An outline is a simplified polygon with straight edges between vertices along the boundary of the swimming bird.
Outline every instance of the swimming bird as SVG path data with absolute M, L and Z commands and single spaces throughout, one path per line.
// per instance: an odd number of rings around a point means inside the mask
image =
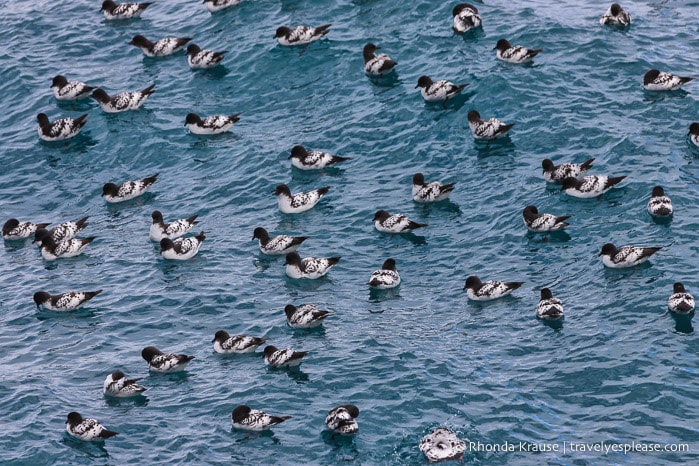
M 233 427 L 245 430 L 258 431 L 264 431 L 291 418 L 291 416 L 272 416 L 263 411 L 252 409 L 246 405 L 238 405 L 232 412 L 232 421 Z
M 699 146 L 699 123 L 695 122 L 690 124 L 689 132 L 688 134 L 690 138 L 690 140 L 695 146 Z
M 256 227 L 253 233 L 253 240 L 258 239 L 260 251 L 264 254 L 269 255 L 282 255 L 296 251 L 299 247 L 308 237 L 306 236 L 301 236 L 279 235 L 272 237 L 270 237 L 267 231 L 261 227 Z
M 176 220 L 169 223 L 164 223 L 163 217 L 161 211 L 155 210 L 151 213 L 152 221 L 149 232 L 149 236 L 150 240 L 159 242 L 161 239 L 166 238 L 175 239 L 180 237 L 190 231 L 193 227 L 199 223 L 196 219 L 199 215 L 195 215 L 185 218 Z
M 231 336 L 225 330 L 220 330 L 215 333 L 214 339 L 212 341 L 214 347 L 214 351 L 220 354 L 241 354 L 253 352 L 260 345 L 267 341 L 268 338 L 255 337 L 244 335 L 239 335 Z
M 155 173 L 154 175 L 139 180 L 131 181 L 127 181 L 119 185 L 112 183 L 106 183 L 103 187 L 103 191 L 101 195 L 105 197 L 105 200 L 109 203 L 115 203 L 127 201 L 135 198 L 144 194 L 157 179 L 159 173 Z
M 203 2 L 207 9 L 212 13 L 222 10 L 231 6 L 238 5 L 243 0 L 204 0 Z
M 564 178 L 562 185 L 561 190 L 571 196 L 579 198 L 590 198 L 598 196 L 605 193 L 615 185 L 622 181 L 627 176 L 611 177 L 604 175 L 593 175 L 585 177 L 580 180 L 572 177 Z
M 103 291 L 101 289 L 96 291 L 78 292 L 73 291 L 61 293 L 56 295 L 52 295 L 43 291 L 39 291 L 33 294 L 33 299 L 38 309 L 41 307 L 48 310 L 57 311 L 71 311 L 77 309 L 83 305 L 88 301 Z
M 10 218 L 3 224 L 2 231 L 2 236 L 5 241 L 16 240 L 29 238 L 32 235 L 39 229 L 47 227 L 51 223 L 41 223 L 37 224 L 28 221 L 24 222 L 20 222 L 15 218 Z
M 658 217 L 668 217 L 673 215 L 673 208 L 671 200 L 668 196 L 665 195 L 664 190 L 661 186 L 655 186 L 652 191 L 650 199 L 647 205 L 647 210 L 651 216 Z
M 40 138 L 45 141 L 58 141 L 68 139 L 77 135 L 86 123 L 87 114 L 84 114 L 74 119 L 70 117 L 63 118 L 50 122 L 47 115 L 40 112 L 37 116 L 38 125 L 37 130 Z
M 168 56 L 182 49 L 192 39 L 191 37 L 177 38 L 173 38 L 173 37 L 160 39 L 155 42 L 152 42 L 142 35 L 135 35 L 128 44 L 139 48 L 145 56 L 152 57 L 159 57 Z
M 495 47 L 497 58 L 505 62 L 517 64 L 524 63 L 532 60 L 532 59 L 544 49 L 529 49 L 519 45 L 513 46 L 505 39 L 499 39 Z
M 643 86 L 646 90 L 653 91 L 671 91 L 679 89 L 684 84 L 693 80 L 693 77 L 681 77 L 665 72 L 660 71 L 656 69 L 652 69 L 645 73 L 643 80 Z
M 616 26 L 620 26 L 624 27 L 629 25 L 631 21 L 630 14 L 623 9 L 618 3 L 613 3 L 610 7 L 600 19 L 600 24 L 605 25 Z
M 397 287 L 401 283 L 401 279 L 396 269 L 395 259 L 390 258 L 385 260 L 381 268 L 372 272 L 368 283 L 371 287 L 379 289 L 388 289 Z
M 124 92 L 117 94 L 113 97 L 108 95 L 103 89 L 99 88 L 93 91 L 91 97 L 97 101 L 103 111 L 107 113 L 117 113 L 126 111 L 139 109 L 148 98 L 154 91 L 155 83 L 142 90 L 134 92 Z
M 232 127 L 240 118 L 241 113 L 237 113 L 230 115 L 222 115 L 208 116 L 203 119 L 195 113 L 187 113 L 184 125 L 185 127 L 186 125 L 191 133 L 199 135 L 209 135 L 223 133 Z
M 534 232 L 549 232 L 559 230 L 569 225 L 565 220 L 571 217 L 570 215 L 562 216 L 557 216 L 547 213 L 539 214 L 538 210 L 535 206 L 531 205 L 524 208 L 523 213 L 523 220 L 528 230 Z
M 102 441 L 105 439 L 118 435 L 118 433 L 113 431 L 107 430 L 98 420 L 91 418 L 83 418 L 78 412 L 71 412 L 67 415 L 66 428 L 67 433 L 80 440 L 87 441 Z
M 302 259 L 297 252 L 291 252 L 286 255 L 285 263 L 286 267 L 285 271 L 287 276 L 294 279 L 304 278 L 311 279 L 317 279 L 327 274 L 333 266 L 339 262 L 340 257 L 321 258 L 307 257 Z
M 428 102 L 436 102 L 440 101 L 445 102 L 457 96 L 468 84 L 464 84 L 456 85 L 446 80 L 433 81 L 430 77 L 423 75 L 419 79 L 415 88 L 419 88 L 423 99 Z
M 299 352 L 289 348 L 283 349 L 278 349 L 272 345 L 268 345 L 263 349 L 265 365 L 266 364 L 276 368 L 283 367 L 292 367 L 300 365 L 302 358 L 308 354 L 308 351 Z
M 283 213 L 301 213 L 313 208 L 330 189 L 328 186 L 313 190 L 305 193 L 301 192 L 292 195 L 289 188 L 286 184 L 279 184 L 273 192 L 278 198 L 278 208 Z
M 225 55 L 229 51 L 225 50 L 216 52 L 212 50 L 203 50 L 197 45 L 192 43 L 187 48 L 187 62 L 190 68 L 195 69 L 205 69 L 212 68 L 220 64 Z
M 111 0 L 105 0 L 102 4 L 101 10 L 107 20 L 115 20 L 130 19 L 139 17 L 147 7 L 151 5 L 154 2 L 130 3 L 122 3 L 118 4 Z
M 482 21 L 477 8 L 471 4 L 465 3 L 460 3 L 455 6 L 452 11 L 453 19 L 453 24 L 452 28 L 455 33 L 462 34 L 470 30 L 481 26 Z
M 610 268 L 623 268 L 636 266 L 645 262 L 655 253 L 661 249 L 661 247 L 639 247 L 626 245 L 617 249 L 612 243 L 605 243 L 597 256 L 601 256 L 603 265 Z
M 397 63 L 384 53 L 378 55 L 374 52 L 380 48 L 372 43 L 368 43 L 363 47 L 364 71 L 367 76 L 378 77 L 386 75 L 393 71 Z
M 103 386 L 103 393 L 107 396 L 118 397 L 122 398 L 127 397 L 136 396 L 146 391 L 146 388 L 136 383 L 138 381 L 142 379 L 140 378 L 128 379 L 122 371 L 118 370 L 108 375 L 105 380 Z
M 203 242 L 206 238 L 204 231 L 193 237 L 172 239 L 165 237 L 160 240 L 161 255 L 164 259 L 177 260 L 187 260 L 195 256 L 198 252 Z
M 565 178 L 572 177 L 581 180 L 585 175 L 591 166 L 595 158 L 592 158 L 580 164 L 567 162 L 556 166 L 550 159 L 544 159 L 542 162 L 543 175 L 546 181 L 550 183 L 556 183 L 561 184 Z
M 506 296 L 523 285 L 524 282 L 510 282 L 496 281 L 490 280 L 482 283 L 478 276 L 469 276 L 466 280 L 465 285 L 463 289 L 467 290 L 467 295 L 469 299 L 481 301 L 491 300 Z
M 62 75 L 58 75 L 53 78 L 51 88 L 53 91 L 55 98 L 62 101 L 73 101 L 89 97 L 90 92 L 95 88 L 79 81 L 68 81 L 66 77 Z
M 478 111 L 474 110 L 470 110 L 467 115 L 469 127 L 475 139 L 480 139 L 491 140 L 506 136 L 508 132 L 515 124 L 506 124 L 498 118 L 491 118 L 487 120 L 482 120 Z
M 280 44 L 284 46 L 289 46 L 305 44 L 318 40 L 329 32 L 329 28 L 332 24 L 327 24 L 318 27 L 302 26 L 297 26 L 292 29 L 286 26 L 281 26 L 276 29 L 275 36 Z
M 41 253 L 43 258 L 47 260 L 55 260 L 59 258 L 67 258 L 76 256 L 82 253 L 85 249 L 96 237 L 78 238 L 74 238 L 69 240 L 65 240 L 57 243 L 49 235 L 42 238 L 41 247 Z
M 58 242 L 74 238 L 81 231 L 88 226 L 87 220 L 90 216 L 86 216 L 76 221 L 66 221 L 48 230 L 44 228 L 39 228 L 35 231 L 33 243 L 40 243 L 45 235 L 50 235 L 55 242 Z
M 347 435 L 356 434 L 359 428 L 356 419 L 359 415 L 359 409 L 356 405 L 348 404 L 344 404 L 336 407 L 330 410 L 326 416 L 325 423 L 329 430 L 336 433 Z
M 412 199 L 416 202 L 422 203 L 437 202 L 446 199 L 453 190 L 456 183 L 441 184 L 443 183 L 436 181 L 428 183 L 425 183 L 424 176 L 422 173 L 417 173 L 413 176 L 412 193 Z
M 328 317 L 331 313 L 325 310 L 320 310 L 313 304 L 307 304 L 297 307 L 289 303 L 285 308 L 285 312 L 287 319 L 288 325 L 293 328 L 308 329 L 317 327 L 321 325 L 324 319 Z
M 695 300 L 693 296 L 685 290 L 684 285 L 680 282 L 676 282 L 673 286 L 673 293 L 668 300 L 668 309 L 673 312 L 681 314 L 687 314 L 693 311 L 695 307 Z
M 541 298 L 536 307 L 536 311 L 537 317 L 541 319 L 552 320 L 563 317 L 563 304 L 558 298 L 554 298 L 550 289 L 548 288 L 541 288 Z
M 451 460 L 462 460 L 466 447 L 465 442 L 457 437 L 455 434 L 445 427 L 440 427 L 422 438 L 419 443 L 419 448 L 424 454 L 429 462 L 435 462 Z
M 148 365 L 148 368 L 152 371 L 164 373 L 172 373 L 184 370 L 188 363 L 196 357 L 183 354 L 164 353 L 155 347 L 153 345 L 143 348 L 141 355 Z
M 426 224 L 416 222 L 410 219 L 406 215 L 400 214 L 391 214 L 384 210 L 378 210 L 375 214 L 373 219 L 375 228 L 380 232 L 389 233 L 402 233 L 409 232 L 415 229 L 429 226 Z
M 296 145 L 291 150 L 291 154 L 289 157 L 293 166 L 302 170 L 307 170 L 320 169 L 334 166 L 338 163 L 349 160 L 349 157 L 336 156 L 328 153 L 316 150 L 308 150 L 300 145 Z

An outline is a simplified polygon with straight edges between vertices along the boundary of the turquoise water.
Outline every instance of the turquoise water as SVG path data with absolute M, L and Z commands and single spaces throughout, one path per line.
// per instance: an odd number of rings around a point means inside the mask
M 686 140 L 689 123 L 699 120 L 698 83 L 667 95 L 643 92 L 642 74 L 654 67 L 684 75 L 696 75 L 698 2 L 625 2 L 634 22 L 626 32 L 604 28 L 596 22 L 610 4 L 542 1 L 478 3 L 484 27 L 464 38 L 451 34 L 451 4 L 422 1 L 249 1 L 212 16 L 199 1 L 157 1 L 136 21 L 106 23 L 96 2 L 1 2 L 0 19 L 6 45 L 0 53 L 1 128 L 0 218 L 56 223 L 89 215 L 94 243 L 78 258 L 46 262 L 29 240 L 0 247 L 0 418 L 0 460 L 5 464 L 424 464 L 417 442 L 424 434 L 443 424 L 475 443 L 569 445 L 566 453 L 468 451 L 464 460 L 479 464 L 658 464 L 699 460 L 697 342 L 692 320 L 663 314 L 675 280 L 698 294 L 699 154 Z M 283 258 L 263 257 L 250 237 L 258 225 L 272 232 L 309 235 L 300 254 L 343 257 L 326 279 L 302 283 L 284 277 Z M 568 198 L 542 180 L 541 159 L 580 162 L 595 156 L 593 173 L 628 176 L 620 187 L 593 201 Z M 197 257 L 181 264 L 164 261 L 148 238 L 151 211 L 160 209 L 167 220 L 198 214 L 208 237 Z M 56 73 L 103 87 L 111 93 L 157 85 L 141 111 L 107 116 L 93 101 L 57 104 L 48 86 Z M 275 346 L 311 351 L 298 371 L 268 370 L 260 354 L 226 357 L 213 353 L 211 340 L 217 329 L 268 337 Z M 126 42 L 138 33 L 150 38 L 191 35 L 202 48 L 229 49 L 223 67 L 206 72 L 189 70 L 183 52 L 165 59 L 148 59 Z M 605 270 L 597 256 L 603 242 L 665 247 L 645 265 L 631 270 Z M 330 185 L 329 195 L 310 212 L 295 216 L 279 214 L 272 191 L 282 181 L 296 191 Z M 40 111 L 52 118 L 90 114 L 83 133 L 67 144 L 39 142 L 34 119 Z M 40 289 L 55 293 L 72 290 L 105 290 L 81 310 L 63 314 L 36 311 L 31 295 Z M 471 273 L 486 279 L 521 280 L 527 283 L 509 298 L 482 304 L 469 302 L 461 287 Z M 265 434 L 232 431 L 230 411 L 241 403 L 293 418 Z M 121 435 L 100 445 L 76 443 L 63 432 L 67 412 L 96 418 Z M 295 143 L 352 158 L 336 169 L 310 173 L 292 170 L 287 156 Z M 139 352 L 147 345 L 197 356 L 184 374 L 149 375 Z M 415 85 L 421 74 L 470 84 L 463 96 L 443 107 L 424 104 Z M 489 144 L 473 142 L 465 117 L 470 108 L 515 124 L 509 139 Z M 304 48 L 281 48 L 272 37 L 278 25 L 334 23 L 327 38 Z M 103 183 L 144 177 L 157 172 L 161 176 L 146 196 L 124 204 L 107 205 L 100 196 Z M 182 126 L 189 111 L 203 115 L 242 112 L 241 121 L 228 133 L 213 137 L 194 137 Z M 410 200 L 411 175 L 420 170 L 430 180 L 458 183 L 449 201 L 423 208 Z M 529 204 L 572 219 L 565 233 L 544 237 L 526 233 L 520 211 Z M 399 63 L 397 76 L 374 84 L 362 74 L 362 46 L 372 40 Z M 616 453 L 570 451 L 570 443 L 687 443 L 690 452 Z M 336 439 L 323 430 L 327 410 L 346 402 L 360 406 L 359 435 Z M 283 306 L 309 302 L 334 311 L 319 330 L 301 331 L 287 327 Z M 149 388 L 143 397 L 112 401 L 101 396 L 104 377 L 119 368 Z M 375 232 L 371 219 L 379 207 L 430 225 L 408 236 L 389 236 Z M 530 66 L 513 66 L 496 61 L 493 46 L 503 36 L 515 44 L 545 49 Z M 395 258 L 404 283 L 394 292 L 370 293 L 366 281 L 387 257 Z M 566 317 L 560 325 L 546 325 L 536 320 L 534 309 L 544 285 L 565 303 Z M 655 223 L 644 210 L 652 188 L 659 183 L 676 205 L 672 222 Z

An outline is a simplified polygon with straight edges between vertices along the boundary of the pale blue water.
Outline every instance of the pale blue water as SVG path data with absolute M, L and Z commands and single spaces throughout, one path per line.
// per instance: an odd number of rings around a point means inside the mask
M 418 439 L 437 426 L 446 425 L 464 438 L 484 444 L 644 443 L 689 444 L 690 452 L 623 453 L 579 452 L 466 452 L 467 464 L 658 464 L 699 460 L 697 342 L 691 320 L 663 315 L 675 280 L 698 294 L 699 154 L 685 138 L 690 123 L 699 119 L 699 83 L 668 95 L 642 91 L 642 74 L 654 67 L 684 75 L 697 75 L 699 2 L 623 2 L 635 21 L 629 31 L 608 30 L 597 23 L 609 2 L 480 2 L 483 30 L 462 38 L 451 33 L 451 3 L 374 1 L 250 1 L 212 16 L 198 0 L 158 1 L 135 22 L 105 23 L 97 2 L 0 2 L 0 22 L 5 40 L 0 56 L 1 127 L 0 216 L 55 223 L 88 215 L 95 241 L 81 257 L 48 263 L 28 241 L 0 247 L 0 463 L 12 464 L 423 464 Z M 301 255 L 343 256 L 328 278 L 304 284 L 284 278 L 283 260 L 261 256 L 251 234 L 258 225 L 273 232 L 309 235 Z M 546 156 L 557 162 L 596 158 L 592 173 L 629 176 L 620 186 L 598 200 L 581 201 L 566 197 L 544 183 L 539 165 Z M 92 100 L 58 105 L 48 86 L 56 73 L 103 87 L 110 93 L 156 85 L 156 91 L 139 112 L 106 116 Z M 198 213 L 207 238 L 197 258 L 183 263 L 165 262 L 148 239 L 150 212 L 158 208 L 169 220 Z M 218 329 L 269 337 L 274 345 L 311 351 L 297 372 L 266 369 L 260 353 L 226 358 L 214 353 L 210 341 Z M 190 72 L 183 53 L 157 61 L 126 44 L 138 32 L 149 38 L 191 35 L 201 47 L 230 50 L 221 69 Z M 607 243 L 665 246 L 646 266 L 624 271 L 605 270 L 596 254 Z M 43 144 L 37 138 L 35 116 L 40 111 L 52 118 L 90 113 L 83 133 L 68 144 Z M 331 185 L 329 195 L 313 210 L 297 217 L 279 214 L 271 190 L 282 181 L 295 191 Z M 54 292 L 105 289 L 88 305 L 73 314 L 37 313 L 31 296 L 38 290 Z M 230 429 L 230 411 L 241 403 L 293 418 L 266 434 L 250 435 Z M 527 281 L 512 297 L 484 304 L 469 303 L 461 287 L 470 273 L 482 278 Z M 291 170 L 287 156 L 295 143 L 353 158 L 339 168 L 315 174 Z M 420 74 L 471 83 L 462 97 L 443 108 L 425 104 L 414 87 Z M 72 441 L 64 432 L 65 415 L 74 409 L 121 433 L 101 446 Z M 139 352 L 146 345 L 197 356 L 183 375 L 149 375 Z M 488 145 L 473 142 L 465 117 L 472 108 L 515 124 L 509 139 Z M 105 182 L 140 178 L 156 172 L 162 175 L 146 196 L 122 205 L 107 205 L 99 195 Z M 520 210 L 532 202 L 542 211 L 573 215 L 565 233 L 547 238 L 526 234 Z M 327 38 L 306 48 L 281 48 L 272 37 L 278 25 L 334 23 Z M 202 115 L 242 112 L 242 120 L 227 134 L 208 138 L 189 135 L 182 123 L 190 110 Z M 399 62 L 397 77 L 377 85 L 363 75 L 361 48 L 371 40 Z M 458 182 L 449 201 L 424 208 L 410 201 L 411 176 L 419 170 L 430 180 Z M 378 208 L 404 213 L 430 226 L 409 237 L 390 237 L 374 231 L 371 218 Z M 283 306 L 308 302 L 336 311 L 319 330 L 297 332 L 286 325 Z M 360 406 L 359 435 L 337 440 L 323 430 L 327 410 L 345 402 Z M 100 393 L 104 377 L 119 368 L 149 389 L 137 399 L 108 400 Z M 496 61 L 493 46 L 503 36 L 516 44 L 545 49 L 531 66 L 512 66 Z M 395 258 L 404 283 L 393 293 L 371 294 L 365 282 L 387 257 Z M 566 303 L 563 325 L 547 326 L 535 319 L 534 308 L 545 285 Z M 652 186 L 662 184 L 677 210 L 671 223 L 655 223 L 644 211 Z

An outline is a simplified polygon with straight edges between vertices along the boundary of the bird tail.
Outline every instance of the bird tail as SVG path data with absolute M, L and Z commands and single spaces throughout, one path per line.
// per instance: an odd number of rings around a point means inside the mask
M 515 124 L 507 124 L 500 126 L 500 127 L 497 132 L 499 134 L 504 134 L 508 132 L 514 125 Z
M 84 114 L 78 117 L 73 120 L 75 124 L 79 126 L 81 129 L 86 123 L 86 119 L 88 115 L 89 114 Z
M 87 300 L 91 299 L 103 291 L 101 288 L 100 290 L 98 290 L 90 292 L 85 292 L 86 298 Z
M 147 96 L 153 93 L 154 91 L 155 84 L 153 84 L 149 86 L 141 91 L 141 95 L 142 94 L 145 96 Z
M 410 229 L 414 229 L 428 226 L 428 224 L 420 223 L 414 221 L 410 221 L 408 225 L 409 230 Z
M 79 229 L 81 230 L 88 226 L 87 219 L 88 221 L 89 216 L 86 216 L 80 219 L 75 222 Z
M 579 165 L 582 170 L 587 170 L 592 167 L 592 163 L 595 159 L 596 158 L 592 158 L 588 160 Z
M 159 173 L 155 173 L 155 174 L 151 176 L 144 179 L 143 181 L 148 185 L 150 185 L 154 183 L 159 175 Z
M 617 177 L 610 177 L 608 178 L 607 187 L 610 187 L 615 185 L 622 181 L 627 176 L 621 176 Z
M 99 437 L 103 439 L 109 438 L 115 436 L 119 434 L 116 432 L 105 429 L 100 432 Z
M 96 237 L 93 236 L 93 237 L 82 238 L 81 240 L 83 244 L 88 244 L 92 242 Z

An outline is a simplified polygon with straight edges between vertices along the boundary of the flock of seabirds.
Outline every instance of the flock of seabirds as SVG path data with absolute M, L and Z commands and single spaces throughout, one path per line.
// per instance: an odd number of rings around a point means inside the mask
M 5 241 L 22 240 L 31 237 L 41 245 L 41 255 L 48 260 L 77 256 L 86 249 L 94 237 L 78 238 L 78 234 L 88 225 L 85 217 L 75 221 L 69 221 L 48 229 L 49 224 L 8 219 L 1 232 Z M 272 236 L 261 226 L 252 233 L 264 255 L 285 255 L 286 276 L 296 279 L 317 279 L 328 273 L 341 258 L 302 258 L 296 251 L 307 237 L 283 235 Z M 622 181 L 626 176 L 586 175 L 594 159 L 579 163 L 568 162 L 557 165 L 547 158 L 541 163 L 546 182 L 560 184 L 565 194 L 580 198 L 598 197 Z M 204 232 L 188 237 L 183 236 L 198 224 L 197 215 L 166 223 L 161 212 L 152 211 L 149 239 L 160 243 L 162 258 L 170 260 L 186 260 L 195 256 L 206 237 Z M 104 112 L 112 113 L 138 109 L 154 91 L 154 84 L 138 92 L 125 92 L 111 96 L 101 89 L 58 75 L 51 84 L 56 100 L 69 101 L 92 97 Z M 192 38 L 165 38 L 153 42 L 137 34 L 129 43 L 150 57 L 168 56 L 186 47 L 187 64 L 194 69 L 206 69 L 220 65 L 226 51 L 203 50 L 191 42 Z M 430 462 L 462 458 L 466 444 L 446 427 L 439 427 L 419 441 L 419 448 Z M 599 252 L 604 266 L 614 268 L 632 267 L 647 261 L 661 247 L 617 246 L 607 242 Z M 279 184 L 275 190 L 279 211 L 289 214 L 301 213 L 313 208 L 328 191 L 329 187 L 292 194 L 287 184 Z M 50 121 L 43 112 L 37 115 L 39 138 L 48 141 L 65 140 L 77 135 L 86 123 L 87 115 Z M 266 430 L 290 418 L 239 405 L 231 413 L 234 428 L 257 431 Z M 464 287 L 469 299 L 482 301 L 496 299 L 510 294 L 525 282 L 483 281 L 476 276 L 468 276 Z M 71 411 L 67 416 L 66 431 L 72 436 L 85 441 L 100 441 L 118 434 L 95 420 Z M 102 291 L 88 292 L 69 292 L 53 295 L 40 290 L 33 298 L 38 307 L 55 311 L 75 310 Z M 158 173 L 140 180 L 104 184 L 102 195 L 108 203 L 124 202 L 142 195 L 157 181 Z M 239 119 L 241 114 L 205 116 L 188 113 L 184 123 L 193 134 L 210 135 L 228 131 Z M 152 345 L 141 350 L 150 371 L 168 373 L 182 371 L 195 356 L 162 352 Z M 347 158 L 298 146 L 291 148 L 291 164 L 301 170 L 318 170 L 344 162 Z M 249 353 L 266 342 L 266 338 L 230 334 L 220 329 L 212 340 L 214 351 L 222 354 Z M 278 27 L 274 36 L 283 47 L 307 44 L 328 35 L 330 24 L 319 26 Z M 467 85 L 421 76 L 416 85 L 425 101 L 445 103 L 460 93 Z M 413 176 L 412 199 L 420 204 L 446 200 L 456 183 L 426 182 L 421 172 Z M 540 212 L 532 205 L 523 208 L 522 217 L 527 229 L 533 232 L 547 233 L 564 229 L 569 217 Z M 357 433 L 359 408 L 345 403 L 329 411 L 324 421 L 331 432 L 348 435 Z M 489 140 L 505 137 L 513 126 L 495 118 L 483 120 L 475 109 L 468 112 L 468 125 L 475 139 Z M 312 328 L 320 325 L 330 313 L 311 304 L 296 306 L 290 304 L 285 307 L 288 324 L 294 328 Z M 378 210 L 373 219 L 376 230 L 399 235 L 427 225 L 410 220 L 406 215 Z M 136 396 L 147 390 L 118 369 L 108 375 L 103 384 L 104 395 L 114 397 Z M 370 43 L 363 48 L 365 74 L 374 79 L 393 73 L 397 63 L 386 54 L 376 54 L 377 46 Z M 643 87 L 650 91 L 673 91 L 693 79 L 654 69 L 644 74 Z M 529 49 L 501 38 L 495 46 L 496 58 L 516 65 L 530 61 L 543 49 Z M 100 8 L 107 20 L 126 20 L 138 17 L 153 3 L 117 3 L 105 0 Z M 481 26 L 481 18 L 475 6 L 463 2 L 453 8 L 453 32 L 462 34 Z M 266 345 L 263 352 L 265 363 L 273 367 L 290 367 L 299 365 L 306 352 Z M 389 259 L 369 277 L 369 286 L 380 289 L 397 287 L 401 281 L 394 259 Z M 559 319 L 563 317 L 563 303 L 544 287 L 535 312 L 540 319 Z M 652 217 L 671 218 L 674 207 L 661 186 L 655 186 L 646 207 Z M 694 297 L 678 282 L 668 300 L 669 311 L 685 314 L 694 312 Z M 600 24 L 621 28 L 629 27 L 632 17 L 615 2 L 600 19 Z M 205 5 L 212 13 L 237 4 L 242 0 L 204 0 Z M 699 147 L 699 123 L 691 123 L 689 134 L 691 142 Z

